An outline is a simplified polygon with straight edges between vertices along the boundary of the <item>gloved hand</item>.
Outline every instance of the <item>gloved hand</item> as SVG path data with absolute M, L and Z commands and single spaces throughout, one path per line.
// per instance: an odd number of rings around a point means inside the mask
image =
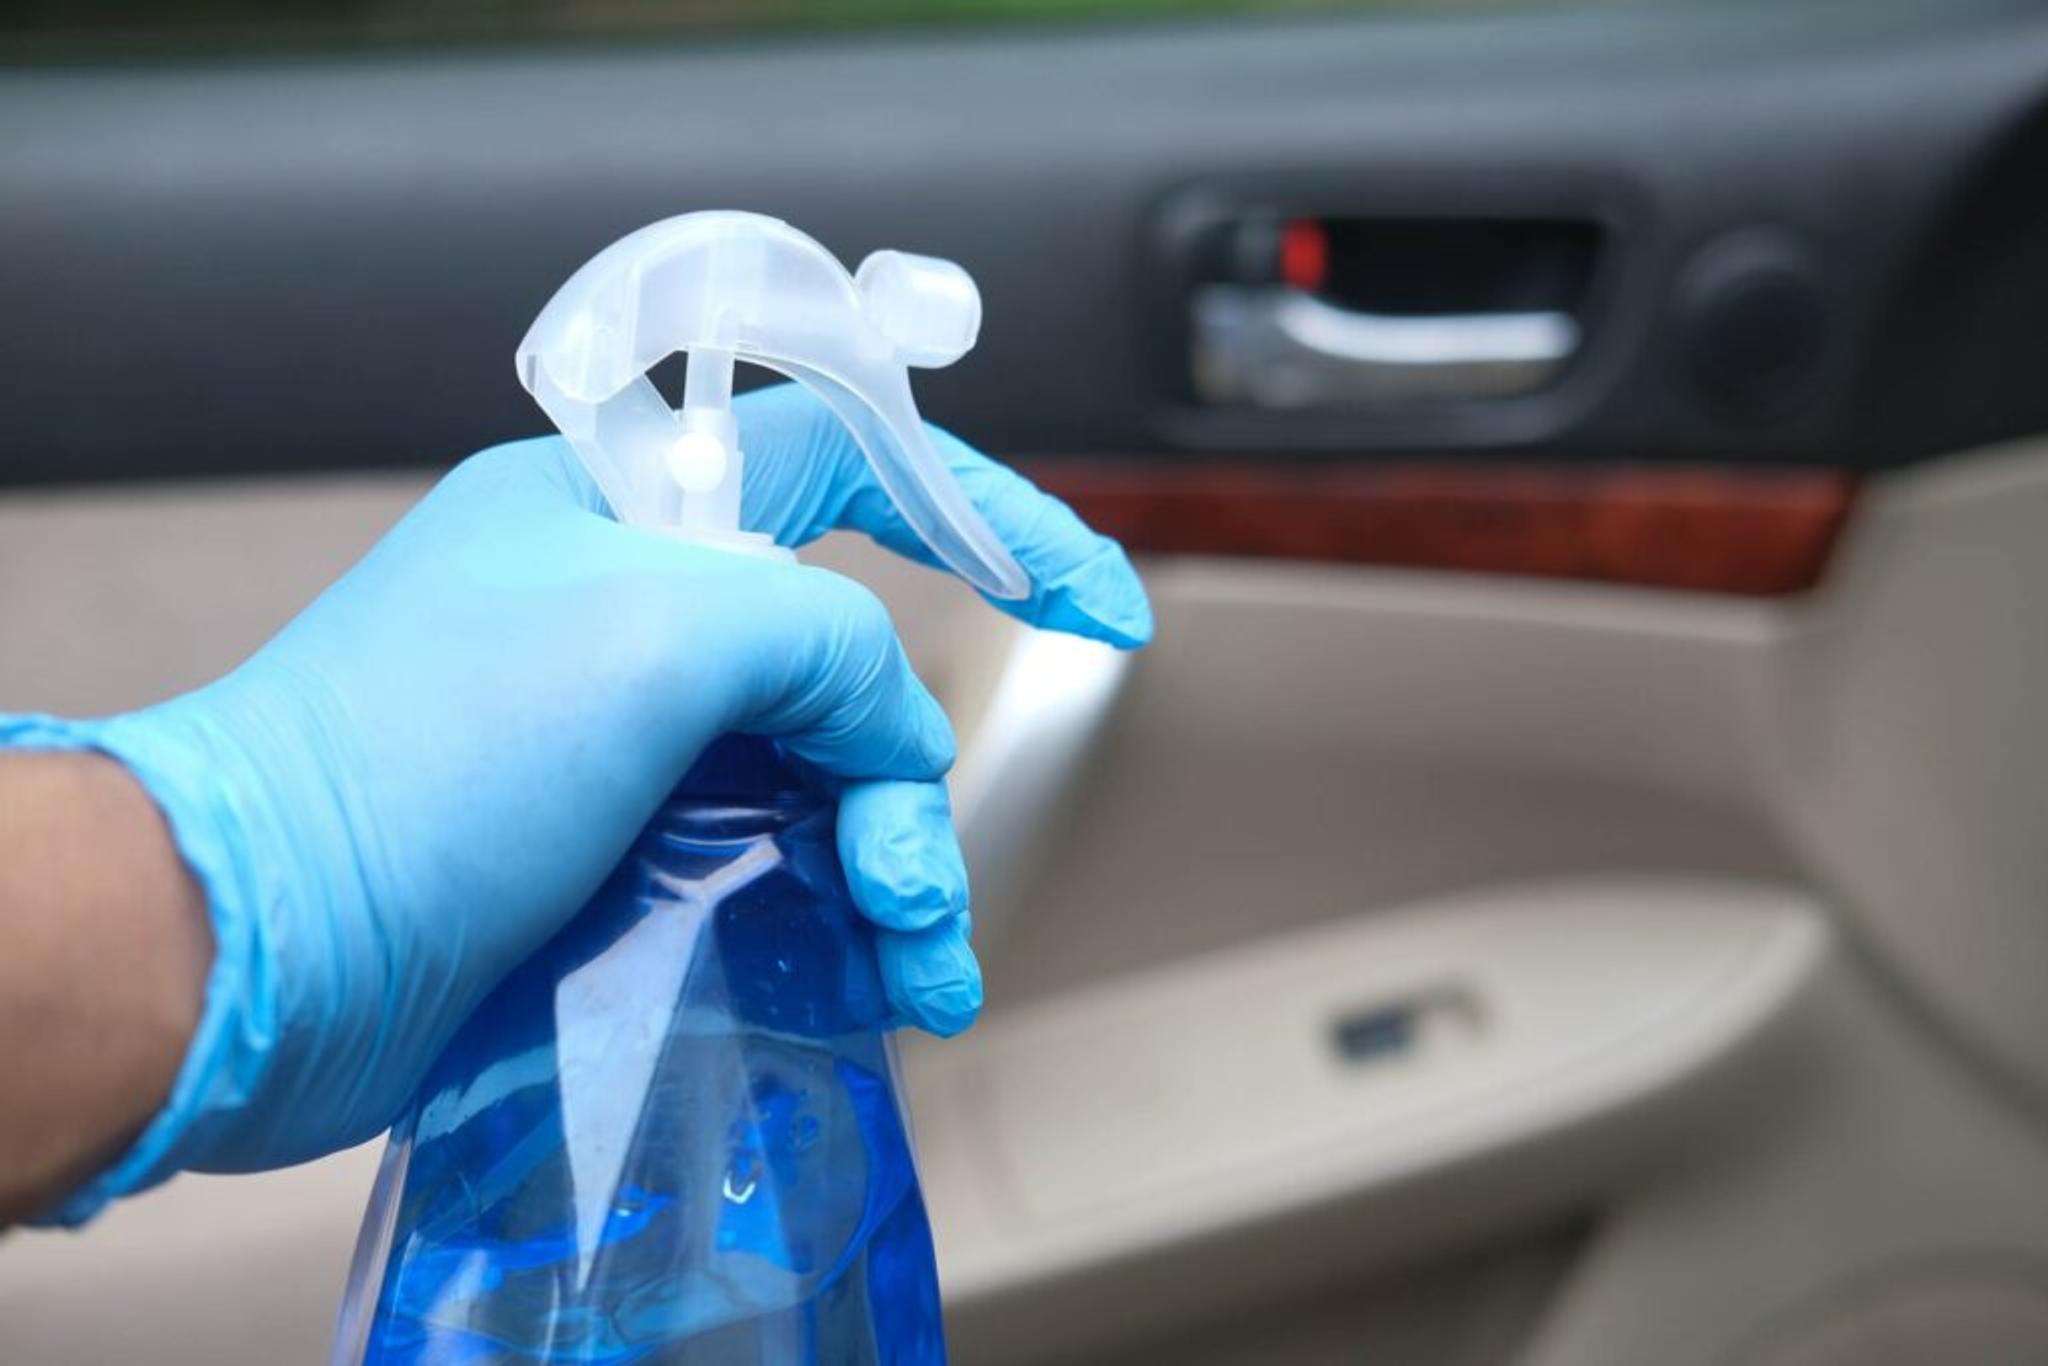
M 955 751 L 947 718 L 911 671 L 883 606 L 864 588 L 825 570 L 743 558 L 615 524 L 565 442 L 551 437 L 488 449 L 455 469 L 359 563 L 244 665 L 209 687 L 143 711 L 96 722 L 0 724 L 0 743 L 96 745 L 127 763 L 157 800 L 208 899 L 217 946 L 202 1021 L 168 1105 L 119 1164 L 58 1211 L 67 1221 L 179 1169 L 250 1170 L 289 1164 L 368 1139 L 391 1123 L 455 1028 L 502 977 L 552 935 L 594 891 L 702 748 L 727 731 L 776 735 L 801 756 L 847 779 L 838 840 L 857 905 L 879 925 L 884 981 L 903 1012 L 938 1033 L 964 1029 L 981 1003 L 979 972 L 967 943 L 967 881 L 941 782 Z M 1019 477 L 941 433 L 937 440 L 973 500 L 1034 580 L 1031 599 L 1004 607 L 1027 621 L 1133 647 L 1149 638 L 1150 608 L 1123 552 Z M 784 386 L 736 404 L 748 464 L 744 523 L 794 545 L 844 525 L 925 559 L 842 426 L 804 390 Z

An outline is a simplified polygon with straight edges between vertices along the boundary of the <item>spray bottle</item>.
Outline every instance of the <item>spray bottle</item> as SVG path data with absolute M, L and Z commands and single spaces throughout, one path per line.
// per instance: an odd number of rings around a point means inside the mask
M 350 1274 L 333 1359 L 337 1366 L 480 1366 L 484 1363 L 819 1363 L 933 1366 L 945 1359 L 930 1233 L 912 1160 L 871 931 L 853 907 L 836 857 L 833 795 L 767 739 L 724 737 L 706 751 L 590 905 L 479 1007 L 431 1070 L 390 1137 Z M 888 495 L 938 556 L 973 585 L 1002 598 L 1026 595 L 1028 579 L 965 498 L 930 444 L 910 394 L 908 367 L 949 365 L 975 342 L 980 298 L 967 272 L 944 260 L 879 251 L 852 276 L 818 243 L 775 219 L 711 211 L 666 220 L 629 235 L 590 260 L 548 303 L 517 350 L 519 378 L 579 453 L 621 522 L 744 554 L 786 558 L 790 552 L 738 526 L 744 462 L 731 405 L 734 362 L 758 363 L 811 387 L 852 432 Z M 672 410 L 646 373 L 672 352 L 688 352 L 683 406 Z

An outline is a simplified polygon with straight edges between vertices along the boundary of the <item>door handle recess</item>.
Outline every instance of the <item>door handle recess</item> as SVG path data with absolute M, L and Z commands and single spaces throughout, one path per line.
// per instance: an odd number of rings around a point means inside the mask
M 1208 285 L 1196 291 L 1193 307 L 1193 370 L 1196 393 L 1207 402 L 1287 409 L 1507 397 L 1537 391 L 1553 381 L 1579 348 L 1581 327 L 1569 313 L 1554 310 L 1430 315 L 1399 315 L 1356 311 L 1337 306 L 1303 290 L 1281 286 Z

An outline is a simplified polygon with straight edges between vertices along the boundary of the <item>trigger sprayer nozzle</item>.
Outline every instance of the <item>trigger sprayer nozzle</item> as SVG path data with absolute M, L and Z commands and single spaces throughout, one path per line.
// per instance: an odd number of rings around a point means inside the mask
M 949 365 L 974 345 L 980 325 L 980 298 L 969 274 L 953 262 L 895 252 L 873 253 L 853 276 L 818 243 L 778 220 L 748 213 L 707 211 L 665 220 L 622 238 L 579 269 L 544 308 L 518 349 L 519 377 L 579 453 L 620 520 L 751 553 L 785 553 L 739 524 L 745 460 L 732 410 L 733 365 L 740 359 L 778 371 L 810 388 L 850 430 L 889 497 L 937 556 L 976 587 L 1003 599 L 1028 595 L 1028 577 L 966 498 L 933 446 L 910 394 L 908 369 Z M 688 354 L 682 407 L 671 411 L 646 372 L 677 350 Z

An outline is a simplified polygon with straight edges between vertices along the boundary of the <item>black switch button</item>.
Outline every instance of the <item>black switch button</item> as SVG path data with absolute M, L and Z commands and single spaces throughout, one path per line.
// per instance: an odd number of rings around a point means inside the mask
M 1776 231 L 1753 230 L 1720 238 L 1701 250 L 1681 273 L 1675 303 L 1681 362 L 1692 387 L 1716 416 L 1747 425 L 1775 425 L 1802 414 L 1818 396 L 1830 339 L 1829 309 L 1816 266 L 1795 240 Z

